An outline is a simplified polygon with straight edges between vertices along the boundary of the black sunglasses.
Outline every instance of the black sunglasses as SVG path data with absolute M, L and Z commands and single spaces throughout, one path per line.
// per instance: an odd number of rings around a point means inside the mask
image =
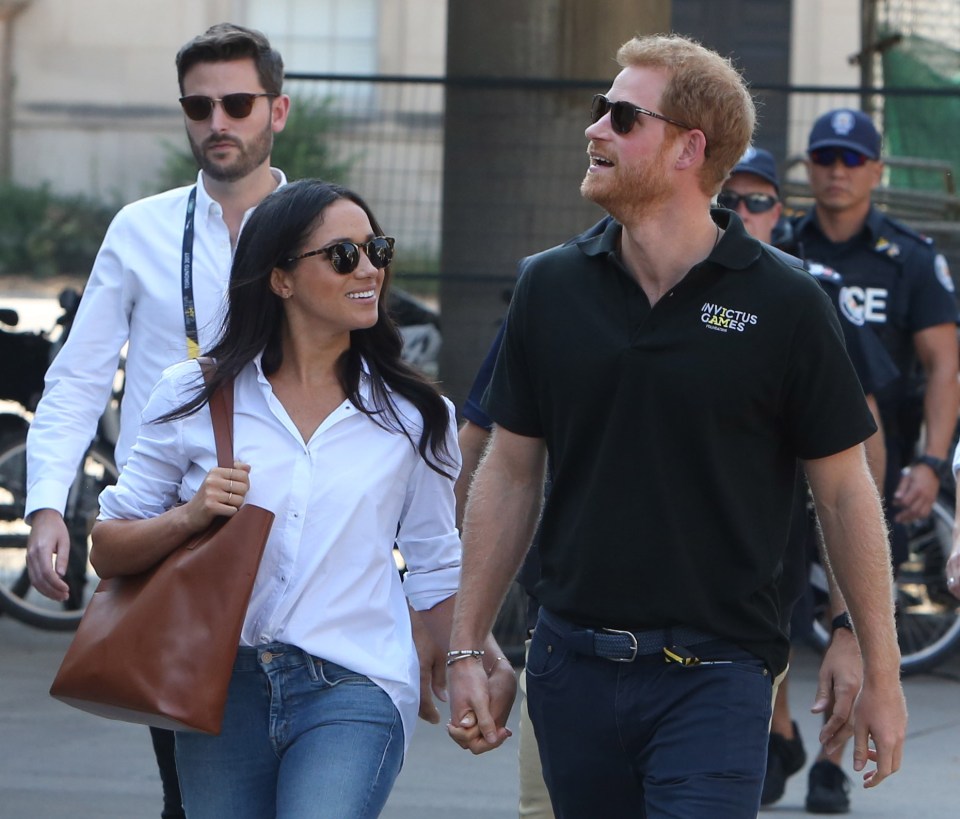
M 330 261 L 334 269 L 337 273 L 346 275 L 356 270 L 360 261 L 360 250 L 364 251 L 374 267 L 380 269 L 386 267 L 392 260 L 394 252 L 395 239 L 391 237 L 378 236 L 366 242 L 358 243 L 345 241 L 336 243 L 326 247 L 306 252 L 297 256 L 288 258 L 286 262 L 291 262 L 317 255 L 325 255 Z
M 241 119 L 249 117 L 256 99 L 260 97 L 275 97 L 279 95 L 271 93 L 241 93 L 228 94 L 219 99 L 201 95 L 192 95 L 181 97 L 179 101 L 186 116 L 190 119 L 196 121 L 203 121 L 211 116 L 216 103 L 220 103 L 225 113 L 233 119 Z
M 814 150 L 809 152 L 810 159 L 814 164 L 825 167 L 831 167 L 839 158 L 845 167 L 849 168 L 860 167 L 866 164 L 869 158 L 865 155 L 853 149 L 837 147 L 827 147 Z
M 748 212 L 754 214 L 768 212 L 777 204 L 778 198 L 772 195 L 759 193 L 739 194 L 732 191 L 721 191 L 717 196 L 717 204 L 721 207 L 731 210 L 735 212 L 742 201 Z
M 624 101 L 611 102 L 607 97 L 601 94 L 597 94 L 592 98 L 591 111 L 591 122 L 595 123 L 609 112 L 613 129 L 617 134 L 624 135 L 631 131 L 635 122 L 640 115 L 644 115 L 655 118 L 688 130 L 692 130 L 693 126 L 687 124 Z

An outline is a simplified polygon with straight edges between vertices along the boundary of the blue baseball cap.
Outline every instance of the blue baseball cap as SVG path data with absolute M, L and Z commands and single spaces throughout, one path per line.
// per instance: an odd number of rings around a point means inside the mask
M 848 148 L 856 151 L 873 160 L 879 159 L 881 150 L 881 137 L 869 116 L 858 110 L 845 108 L 829 111 L 818 118 L 814 124 L 809 136 L 808 153 L 821 148 L 836 147 Z
M 779 181 L 777 171 L 776 162 L 772 153 L 764 149 L 749 146 L 744 154 L 730 173 L 731 176 L 740 173 L 748 173 L 759 177 L 773 185 L 779 196 Z

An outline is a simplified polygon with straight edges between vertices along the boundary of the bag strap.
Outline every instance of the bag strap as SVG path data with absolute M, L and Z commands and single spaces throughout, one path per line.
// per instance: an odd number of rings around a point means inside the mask
M 228 468 L 233 467 L 233 432 L 234 384 L 232 379 L 220 387 L 209 399 L 209 404 L 214 431 L 217 454 L 218 466 Z M 208 384 L 214 370 L 214 362 L 208 357 L 201 357 L 199 361 L 205 380 Z

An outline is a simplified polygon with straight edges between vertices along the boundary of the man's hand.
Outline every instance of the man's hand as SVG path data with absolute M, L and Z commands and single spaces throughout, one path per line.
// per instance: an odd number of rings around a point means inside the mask
M 940 488 L 939 478 L 927 464 L 915 464 L 904 470 L 894 495 L 894 504 L 898 511 L 894 520 L 899 523 L 909 523 L 929 517 Z
M 61 513 L 56 510 L 47 508 L 34 511 L 31 520 L 31 529 L 27 542 L 27 566 L 30 579 L 35 588 L 49 598 L 61 602 L 67 600 L 69 593 L 69 587 L 63 579 L 67 569 L 70 550 L 70 537 Z
M 830 713 L 818 737 L 828 755 L 842 749 L 847 740 L 854 734 L 853 717 L 854 704 L 862 686 L 863 676 L 862 661 L 858 644 L 854 634 L 845 628 L 835 630 L 821 663 L 815 700 L 811 712 L 816 713 Z
M 418 612 L 409 607 L 413 638 L 418 655 L 420 671 L 420 696 L 419 717 L 431 724 L 440 723 L 440 713 L 434 701 L 434 696 L 443 702 L 447 702 L 445 653 L 433 638 Z
M 451 701 L 451 719 L 447 727 L 449 735 L 459 745 L 477 755 L 498 747 L 513 733 L 504 726 L 516 691 L 516 677 L 506 664 L 498 662 L 488 677 L 480 661 L 472 658 L 459 661 L 448 667 L 448 677 Z M 511 684 L 507 679 L 506 674 L 512 678 L 512 691 L 507 702 Z
M 866 674 L 865 681 L 854 708 L 854 770 L 863 772 L 869 760 L 877 764 L 875 769 L 864 773 L 864 788 L 874 787 L 900 768 L 906 731 L 907 717 L 906 705 L 897 669 L 879 681 Z M 873 740 L 874 748 L 869 747 L 869 740 Z

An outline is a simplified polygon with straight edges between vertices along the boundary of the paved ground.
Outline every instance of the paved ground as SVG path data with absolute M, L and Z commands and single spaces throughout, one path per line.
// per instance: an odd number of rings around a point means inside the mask
M 0 645 L 4 646 L 0 669 L 0 817 L 7 819 L 136 819 L 160 816 L 159 784 L 146 729 L 89 716 L 50 699 L 46 692 L 70 637 L 31 629 L 3 615 L 0 619 Z M 853 790 L 854 814 L 871 819 L 945 819 L 956 816 L 956 799 L 960 789 L 960 658 L 954 658 L 935 674 L 909 678 L 905 684 L 912 718 L 903 771 L 874 791 Z M 505 819 L 516 816 L 516 761 L 514 740 L 498 751 L 476 759 L 455 747 L 439 726 L 420 724 L 410 753 L 383 815 L 386 819 Z M 809 752 L 813 751 L 818 721 L 805 710 L 813 694 L 817 657 L 804 649 L 796 659 L 791 698 Z M 806 778 L 802 775 L 792 778 L 783 801 L 762 815 L 772 817 L 801 817 Z
M 92 717 L 50 699 L 46 693 L 70 636 L 38 631 L 0 616 L 0 782 L 0 819 L 140 819 L 160 816 L 159 782 L 146 729 Z M 957 815 L 957 795 L 960 791 L 960 655 L 933 674 L 909 678 L 905 683 L 911 720 L 903 771 L 874 791 L 853 790 L 854 815 L 874 819 L 946 819 Z M 516 816 L 516 758 L 513 744 L 477 759 L 453 746 L 442 728 L 421 723 L 404 767 L 384 813 L 384 819 L 505 819 Z M 801 651 L 795 661 L 790 700 L 811 756 L 819 722 L 807 710 L 814 692 L 817 658 L 810 651 Z M 44 299 L 0 299 L 3 306 L 15 306 L 22 311 L 21 329 L 48 328 L 56 314 L 55 305 Z M 780 818 L 804 816 L 805 772 L 790 780 L 784 800 L 761 815 Z M 596 816 L 603 819 L 602 805 Z

